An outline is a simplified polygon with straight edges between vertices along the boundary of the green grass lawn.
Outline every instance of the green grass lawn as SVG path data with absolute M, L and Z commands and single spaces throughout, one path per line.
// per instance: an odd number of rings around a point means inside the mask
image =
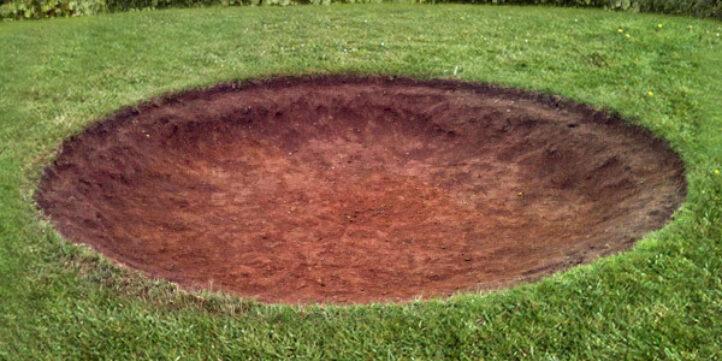
M 351 6 L 266 8 L 213 8 L 143 12 L 44 21 L 0 23 L 0 360 L 69 359 L 272 359 L 294 357 L 305 359 L 456 359 L 623 360 L 629 359 L 722 360 L 722 59 L 722 22 L 689 18 L 538 7 L 357 5 Z M 265 305 L 218 294 L 181 292 L 168 282 L 148 280 L 135 272 L 120 269 L 90 250 L 67 243 L 41 218 L 31 198 L 40 173 L 63 139 L 115 109 L 161 93 L 228 80 L 280 74 L 343 72 L 402 74 L 425 78 L 443 77 L 496 83 L 550 92 L 617 111 L 668 140 L 686 162 L 689 196 L 670 224 L 639 242 L 632 250 L 537 282 L 498 292 L 459 295 L 447 300 L 349 307 L 294 307 Z

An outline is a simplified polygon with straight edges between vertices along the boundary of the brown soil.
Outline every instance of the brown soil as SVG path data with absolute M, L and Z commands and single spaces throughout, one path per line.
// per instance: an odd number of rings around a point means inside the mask
M 121 111 L 65 142 L 56 161 L 46 171 L 37 194 L 38 203 L 63 235 L 74 241 L 89 244 L 116 261 L 191 288 L 210 287 L 269 302 L 322 302 L 361 303 L 446 295 L 456 291 L 498 287 L 534 278 L 627 248 L 648 231 L 661 227 L 683 200 L 686 189 L 681 161 L 663 142 L 609 114 L 554 97 L 484 85 L 378 77 L 329 76 L 306 78 L 284 78 L 225 85 L 166 97 Z

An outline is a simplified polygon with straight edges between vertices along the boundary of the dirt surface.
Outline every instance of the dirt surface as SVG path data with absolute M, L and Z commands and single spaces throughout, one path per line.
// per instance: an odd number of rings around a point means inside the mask
M 365 303 L 447 295 L 462 290 L 489 289 L 529 280 L 630 247 L 642 234 L 662 226 L 686 196 L 682 163 L 665 143 L 609 114 L 550 96 L 468 83 L 375 77 L 330 76 L 305 78 L 283 78 L 224 85 L 160 98 L 116 113 L 65 142 L 55 162 L 44 172 L 36 200 L 60 232 L 73 241 L 88 244 L 120 263 L 192 288 L 213 288 L 268 302 L 306 303 L 311 302 Z

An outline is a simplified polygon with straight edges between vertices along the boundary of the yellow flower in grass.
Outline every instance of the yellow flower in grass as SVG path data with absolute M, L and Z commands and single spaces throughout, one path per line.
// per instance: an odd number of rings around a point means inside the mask
M 716 175 L 719 176 L 721 172 L 720 173 L 720 169 L 716 169 L 712 172 Z
M 654 92 L 652 90 L 648 90 L 647 95 L 647 96 L 652 97 L 654 96 Z

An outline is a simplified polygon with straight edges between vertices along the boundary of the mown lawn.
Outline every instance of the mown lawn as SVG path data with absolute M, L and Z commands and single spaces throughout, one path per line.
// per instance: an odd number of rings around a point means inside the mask
M 43 21 L 0 23 L 0 359 L 271 359 L 295 357 L 303 359 L 459 359 L 620 360 L 625 359 L 722 360 L 722 110 L 722 23 L 709 20 L 559 8 L 469 6 L 357 5 L 349 6 L 269 8 L 214 8 L 145 12 Z M 460 295 L 447 300 L 350 307 L 295 307 L 265 305 L 217 294 L 181 292 L 167 282 L 146 280 L 139 274 L 118 268 L 89 250 L 66 243 L 41 218 L 31 198 L 40 173 L 63 139 L 115 109 L 161 93 L 228 80 L 278 74 L 345 72 L 401 74 L 426 78 L 443 77 L 498 83 L 550 92 L 618 111 L 668 140 L 686 162 L 689 198 L 666 228 L 648 235 L 633 250 L 530 284 L 499 292 Z

